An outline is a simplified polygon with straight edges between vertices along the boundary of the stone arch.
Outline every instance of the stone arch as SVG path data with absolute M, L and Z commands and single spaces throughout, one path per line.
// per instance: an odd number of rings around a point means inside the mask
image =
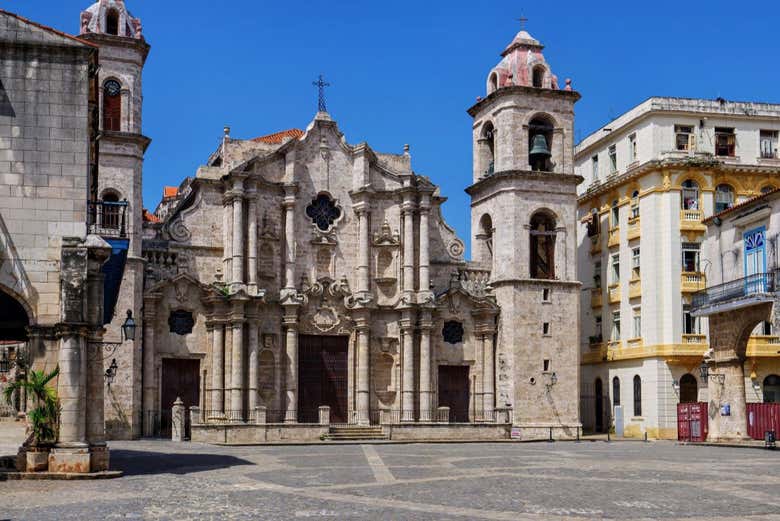
M 495 135 L 496 131 L 495 127 L 492 121 L 488 120 L 482 124 L 479 135 L 478 144 L 480 164 L 480 171 L 485 175 L 492 175 L 495 170 L 495 160 L 497 156 Z
M 102 116 L 103 130 L 114 131 L 121 131 L 122 109 L 122 92 L 124 83 L 117 77 L 112 76 L 104 79 L 102 85 L 101 91 L 102 101 Z
M 691 180 L 697 183 L 700 193 L 704 191 L 712 191 L 712 186 L 706 177 L 697 172 L 684 172 L 677 176 L 675 184 L 671 187 L 678 190 L 682 189 L 683 183 L 687 180 Z
M 694 403 L 698 401 L 698 383 L 695 376 L 689 373 L 685 373 L 679 380 L 680 392 L 679 398 L 680 403 Z
M 119 36 L 120 20 L 120 14 L 117 9 L 112 7 L 108 9 L 106 13 L 105 24 L 105 30 L 106 34 L 112 35 Z
M 0 287 L 0 307 L 3 311 L 2 319 L 0 322 L 0 341 L 16 341 L 23 342 L 27 341 L 27 329 L 31 324 L 31 314 L 27 305 L 26 307 L 24 301 L 2 287 Z
M 499 82 L 498 73 L 494 71 L 490 73 L 488 80 L 487 91 L 488 95 L 496 91 L 499 87 L 498 82 Z
M 482 248 L 481 256 L 483 261 L 492 264 L 493 256 L 493 246 L 494 230 L 492 218 L 489 213 L 484 213 L 480 219 L 479 224 L 479 231 L 477 237 L 481 242 Z
M 532 86 L 536 88 L 544 88 L 547 75 L 547 69 L 544 64 L 539 63 L 532 66 L 531 69 Z
M 771 374 L 764 378 L 762 385 L 763 403 L 780 403 L 780 377 L 776 374 Z
M 540 111 L 536 111 L 538 112 L 533 112 L 526 115 L 523 122 L 523 126 L 529 126 L 533 120 L 543 120 L 550 126 L 554 129 L 560 127 L 559 123 L 554 116 L 546 112 Z
M 530 260 L 529 265 L 531 279 L 555 279 L 555 247 L 557 228 L 557 220 L 554 213 L 546 209 L 539 209 L 533 213 L 530 220 L 529 241 Z

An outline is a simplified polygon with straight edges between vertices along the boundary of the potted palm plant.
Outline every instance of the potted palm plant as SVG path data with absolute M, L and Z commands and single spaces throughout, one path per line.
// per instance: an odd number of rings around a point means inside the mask
M 34 408 L 27 412 L 28 429 L 30 433 L 22 447 L 22 451 L 26 453 L 25 470 L 29 472 L 37 472 L 47 470 L 49 453 L 57 438 L 57 429 L 59 413 L 59 401 L 55 389 L 49 386 L 50 382 L 59 375 L 59 368 L 55 368 L 51 373 L 47 374 L 43 371 L 30 370 L 24 377 L 12 383 L 4 389 L 3 394 L 6 401 L 10 404 L 14 393 L 18 391 L 25 391 L 27 396 L 33 398 Z

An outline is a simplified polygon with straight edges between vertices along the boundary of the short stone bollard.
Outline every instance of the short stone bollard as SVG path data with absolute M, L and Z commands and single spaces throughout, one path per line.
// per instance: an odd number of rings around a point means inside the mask
M 189 410 L 190 418 L 190 425 L 194 425 L 202 423 L 201 415 L 201 411 L 200 407 L 196 406 L 192 406 Z
M 386 425 L 391 423 L 392 417 L 391 419 L 390 409 L 385 408 L 381 408 L 380 411 L 379 421 L 380 425 Z
M 172 441 L 177 442 L 183 442 L 185 435 L 184 431 L 185 429 L 185 407 L 180 397 L 177 398 L 172 407 Z
M 330 406 L 319 406 L 319 421 L 320 425 L 330 425 Z
M 259 425 L 263 425 L 267 423 L 267 408 L 264 406 L 255 406 L 255 424 Z
M 450 407 L 443 406 L 445 407 L 438 407 L 437 412 L 437 416 L 436 421 L 442 423 L 449 423 L 450 413 Z

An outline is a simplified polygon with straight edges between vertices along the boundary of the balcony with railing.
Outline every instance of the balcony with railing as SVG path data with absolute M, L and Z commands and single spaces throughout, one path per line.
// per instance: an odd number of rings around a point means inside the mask
M 681 231 L 695 231 L 702 232 L 706 231 L 706 225 L 702 223 L 703 215 L 703 211 L 696 209 L 685 209 L 680 211 L 680 227 Z
M 686 345 L 706 345 L 706 335 L 700 334 L 682 334 L 682 343 Z
M 776 357 L 780 356 L 780 336 L 770 335 L 754 335 L 749 338 L 747 346 L 746 356 L 751 357 Z
M 88 202 L 88 217 L 89 233 L 104 237 L 117 238 L 127 238 L 126 222 L 128 211 L 128 202 L 126 201 L 92 201 Z
M 704 274 L 699 272 L 682 272 L 681 277 L 681 293 L 694 293 L 702 290 L 706 288 L 706 278 Z
M 602 307 L 603 303 L 602 298 L 602 288 L 591 288 L 591 308 L 598 308 Z
M 709 287 L 693 294 L 692 299 L 692 312 L 697 316 L 705 316 L 741 308 L 762 303 L 774 301 L 777 286 L 778 270 L 770 272 L 759 273 L 725 283 Z

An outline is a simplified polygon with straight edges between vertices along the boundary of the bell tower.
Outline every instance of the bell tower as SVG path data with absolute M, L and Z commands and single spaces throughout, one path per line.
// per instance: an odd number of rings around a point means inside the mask
M 556 437 L 573 437 L 579 424 L 579 283 L 576 276 L 576 187 L 583 179 L 573 174 L 573 141 L 574 105 L 580 98 L 567 79 L 563 89 L 542 54 L 543 45 L 522 29 L 504 50 L 500 62 L 487 75 L 486 92 L 468 112 L 473 118 L 473 183 L 466 191 L 471 196 L 472 256 L 475 261 L 491 270 L 491 283 L 501 309 L 496 356 L 496 407 L 513 407 L 513 425 L 525 437 L 548 436 L 551 426 Z
M 93 186 L 89 187 L 92 207 L 90 211 L 91 231 L 103 236 L 112 246 L 112 256 L 103 269 L 105 276 L 106 340 L 118 340 L 127 311 L 131 311 L 138 325 L 142 322 L 143 279 L 145 263 L 142 254 L 142 237 L 143 215 L 142 181 L 144 154 L 151 140 L 142 134 L 142 73 L 150 48 L 143 36 L 141 21 L 132 15 L 123 0 L 99 0 L 82 12 L 80 18 L 80 37 L 99 46 L 99 63 L 96 107 L 93 117 L 97 118 L 100 131 L 99 148 L 93 159 Z M 126 341 L 105 363 L 107 368 L 114 357 L 118 365 L 116 377 L 110 388 L 111 397 L 107 393 L 105 414 L 107 436 L 117 439 L 140 436 L 141 406 L 141 391 L 133 382 L 141 382 L 141 334 L 133 341 Z M 144 381 L 144 388 L 152 383 Z

